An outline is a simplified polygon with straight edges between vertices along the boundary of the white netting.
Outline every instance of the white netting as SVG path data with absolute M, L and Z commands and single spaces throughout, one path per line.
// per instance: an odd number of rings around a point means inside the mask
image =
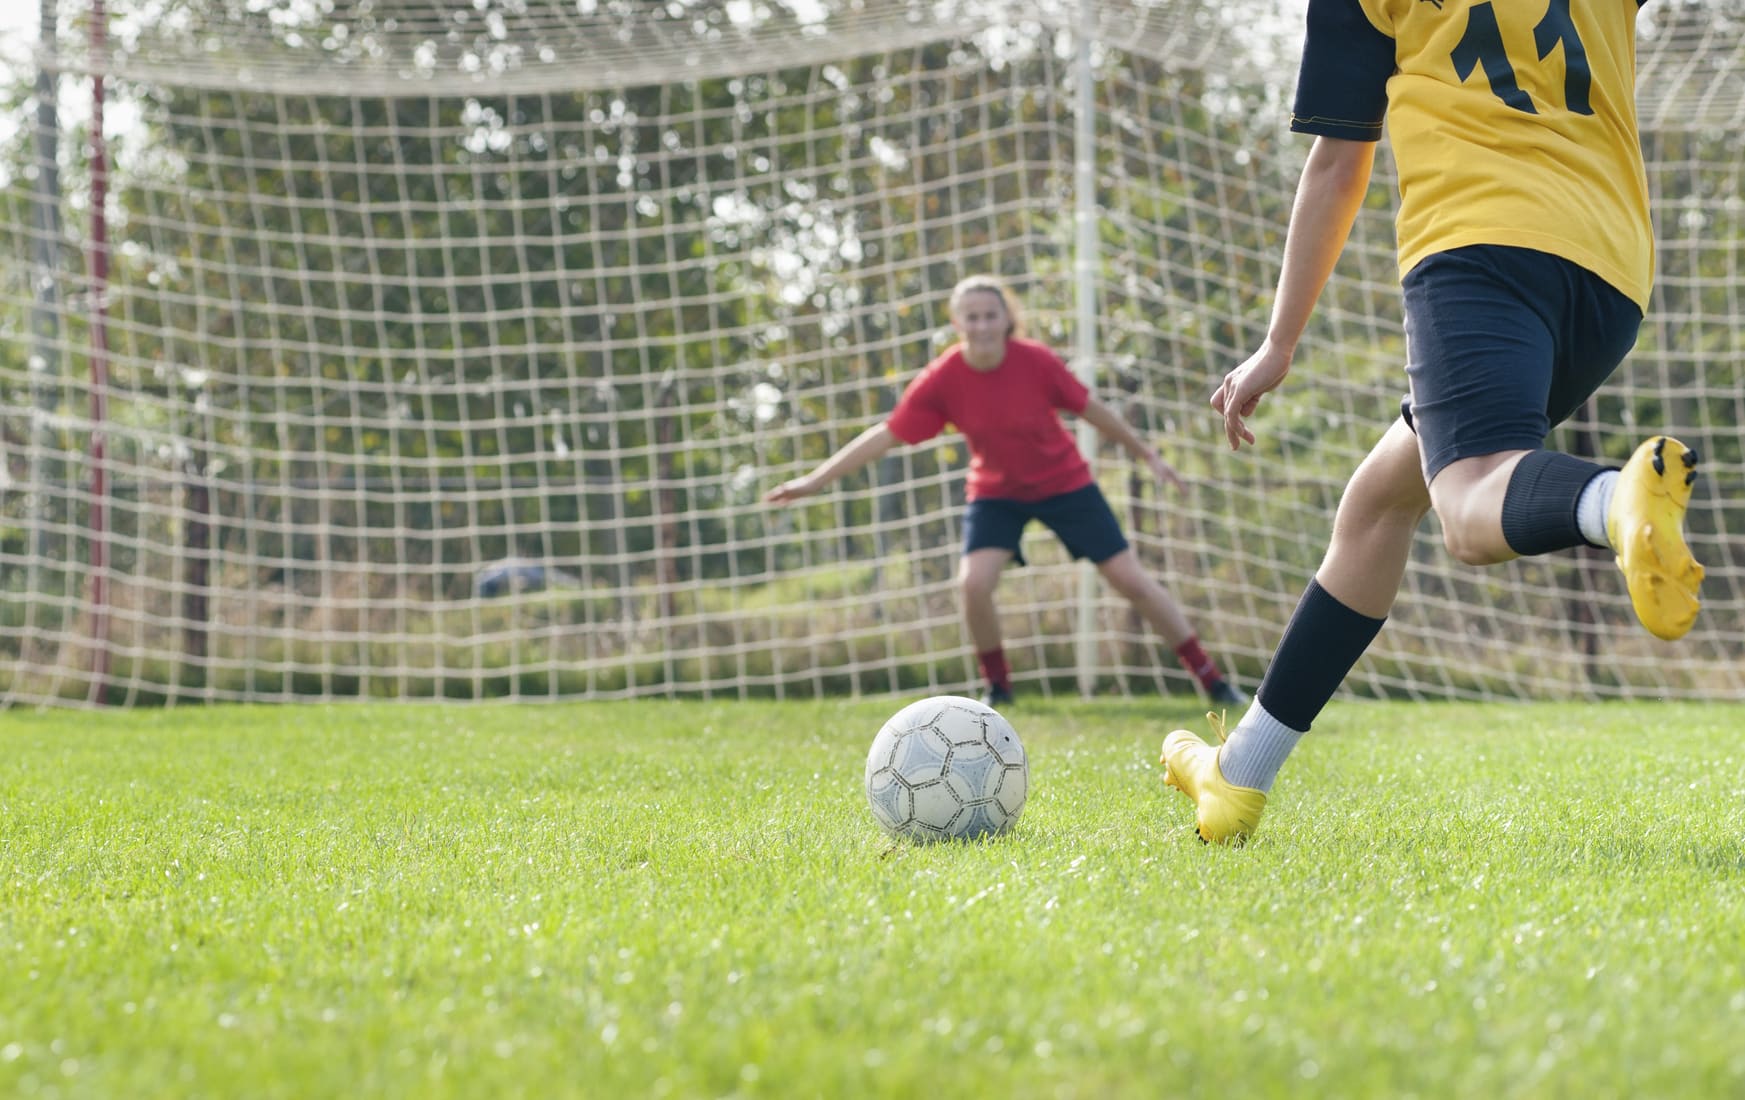
M 1102 454 L 1101 477 L 1145 560 L 1170 580 L 1214 652 L 1253 682 L 1320 555 L 1343 480 L 1396 410 L 1403 379 L 1387 161 L 1285 394 L 1265 412 L 1261 450 L 1231 457 L 1204 402 L 1213 380 L 1259 339 L 1304 140 L 1284 132 L 1297 22 L 1256 4 L 858 4 L 359 3 L 111 4 L 108 48 L 91 48 L 87 13 L 64 13 L 46 48 L 25 34 L 0 41 L 24 98 L 40 66 L 60 76 L 60 116 L 1 135 L 0 322 L 0 507 L 0 690 L 8 702 L 109 699 L 722 694 L 963 689 L 975 681 L 952 590 L 965 455 L 954 438 L 900 451 L 801 508 L 765 509 L 760 491 L 812 465 L 887 412 L 904 382 L 946 339 L 945 294 L 963 273 L 993 269 L 1017 286 L 1038 334 L 1071 353 L 1077 293 L 1096 294 L 1098 392 L 1157 440 L 1196 487 L 1168 495 Z M 1692 538 L 1709 571 L 1705 617 L 1684 644 L 1661 646 L 1638 630 L 1605 555 L 1559 556 L 1487 571 L 1458 566 L 1427 523 L 1396 616 L 1350 682 L 1355 690 L 1403 695 L 1737 695 L 1741 690 L 1745 240 L 1741 7 L 1732 2 L 1649 6 L 1640 86 L 1662 256 L 1654 308 L 1629 366 L 1556 445 L 1618 458 L 1649 428 L 1672 427 L 1705 455 Z M 1018 679 L 1055 691 L 1073 685 L 1080 574 L 1040 533 L 1000 592 Z M 1102 691 L 1185 689 L 1188 682 L 1118 599 L 1100 591 L 1089 638 Z M 1092 27 L 1098 254 L 1075 275 L 1076 28 Z M 101 296 L 89 272 L 93 156 L 80 106 L 107 74 L 109 278 Z M 104 480 L 94 478 L 92 379 L 103 369 Z M 56 173 L 37 154 L 44 136 L 57 138 Z

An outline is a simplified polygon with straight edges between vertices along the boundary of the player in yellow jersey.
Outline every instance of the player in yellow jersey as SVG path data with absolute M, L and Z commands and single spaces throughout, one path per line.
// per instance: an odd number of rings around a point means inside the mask
M 1328 552 L 1290 621 L 1254 702 L 1220 748 L 1178 729 L 1164 740 L 1165 778 L 1195 801 L 1198 832 L 1208 842 L 1240 842 L 1256 828 L 1279 767 L 1383 625 L 1399 588 L 1416 528 L 1430 508 L 1438 512 L 1448 550 L 1462 562 L 1483 565 L 1590 544 L 1614 549 L 1640 621 L 1659 638 L 1681 638 L 1696 618 L 1701 573 L 1681 531 L 1698 457 L 1673 438 L 1644 442 L 1620 472 L 1543 448 L 1545 437 L 1605 381 L 1633 346 L 1653 277 L 1653 241 L 1634 103 L 1636 0 L 1309 0 L 1306 40 L 1291 126 L 1315 137 L 1298 186 L 1267 336 L 1258 351 L 1226 375 L 1212 397 L 1233 449 L 1256 440 L 1248 421 L 1288 373 L 1296 344 L 1345 241 L 1368 186 L 1376 143 L 1386 126 L 1400 177 L 1398 232 L 1410 385 L 1401 415 L 1358 467 L 1341 499 Z

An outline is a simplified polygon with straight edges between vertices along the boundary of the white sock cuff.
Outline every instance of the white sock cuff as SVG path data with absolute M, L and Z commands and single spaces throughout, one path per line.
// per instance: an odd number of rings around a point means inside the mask
M 1219 756 L 1220 769 L 1227 781 L 1237 786 L 1269 792 L 1278 771 L 1304 734 L 1285 725 L 1269 713 L 1256 699 L 1221 749 Z
M 1619 470 L 1608 469 L 1593 477 L 1581 492 L 1576 505 L 1576 521 L 1582 537 L 1590 544 L 1602 548 L 1611 547 L 1607 525 L 1610 504 L 1619 476 Z
M 1256 697 L 1238 724 L 1238 728 L 1246 728 L 1261 734 L 1274 736 L 1285 735 L 1300 738 L 1306 732 L 1293 729 L 1271 715 Z

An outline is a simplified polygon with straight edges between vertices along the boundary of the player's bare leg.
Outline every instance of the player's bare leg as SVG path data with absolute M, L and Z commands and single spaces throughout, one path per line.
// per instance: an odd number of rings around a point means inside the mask
M 1451 555 L 1465 564 L 1485 566 L 1508 561 L 1520 556 L 1504 536 L 1503 509 L 1511 480 L 1528 450 L 1515 450 L 1457 460 L 1439 472 L 1429 487 L 1430 498 L 1443 528 L 1444 544 Z
M 1396 420 L 1360 465 L 1347 485 L 1336 513 L 1330 546 L 1315 576 L 1320 585 L 1337 600 L 1361 614 L 1377 619 L 1388 616 L 1402 582 L 1415 535 L 1433 501 L 1424 484 L 1416 436 L 1402 420 Z
M 1686 508 L 1697 476 L 1698 456 L 1676 439 L 1657 435 L 1640 446 L 1622 471 L 1609 470 L 1582 459 L 1546 451 L 1510 451 L 1456 461 L 1437 474 L 1429 492 L 1443 524 L 1445 545 L 1456 558 L 1469 564 L 1490 565 L 1521 555 L 1550 552 L 1585 543 L 1614 549 L 1639 620 L 1657 637 L 1673 641 L 1689 631 L 1700 608 L 1699 591 L 1704 571 L 1691 554 L 1682 534 Z
M 965 624 L 988 685 L 984 700 L 990 705 L 1009 703 L 1012 697 L 1009 675 L 1005 662 L 999 617 L 994 595 L 1005 567 L 1013 558 L 1012 551 L 1000 548 L 983 548 L 966 553 L 960 560 L 957 581 Z
M 1004 569 L 1013 557 L 1011 551 L 995 548 L 985 548 L 969 552 L 961 558 L 957 581 L 965 623 L 972 642 L 977 651 L 996 649 L 1002 645 L 1002 635 L 994 596 Z
M 1173 649 L 1194 636 L 1194 631 L 1179 603 L 1142 565 L 1134 550 L 1130 547 L 1097 565 L 1098 570 L 1111 587 L 1130 602 L 1143 618 Z
M 1184 610 L 1174 596 L 1144 568 L 1135 551 L 1130 547 L 1097 564 L 1098 570 L 1111 587 L 1129 601 L 1147 623 L 1163 638 L 1178 660 L 1197 679 L 1211 702 L 1232 705 L 1246 704 L 1247 698 L 1226 679 L 1222 671 L 1204 650 Z
M 1166 782 L 1187 794 L 1196 804 L 1196 830 L 1207 843 L 1241 843 L 1257 828 L 1274 775 L 1376 633 L 1398 594 L 1415 532 L 1431 504 L 1422 476 L 1416 438 L 1403 422 L 1396 422 L 1367 456 L 1349 482 L 1336 514 L 1332 542 L 1315 579 L 1294 616 L 1253 705 L 1220 749 L 1187 730 L 1170 732 L 1161 752 Z M 1222 739 L 1222 721 L 1212 719 L 1213 730 Z

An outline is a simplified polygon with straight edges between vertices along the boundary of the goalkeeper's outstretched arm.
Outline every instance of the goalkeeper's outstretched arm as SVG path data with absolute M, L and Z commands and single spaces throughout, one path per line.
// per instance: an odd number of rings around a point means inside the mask
M 809 473 L 781 484 L 768 491 L 763 498 L 768 503 L 783 504 L 814 494 L 832 482 L 856 471 L 881 457 L 899 442 L 883 421 L 866 430 Z
M 1092 395 L 1080 415 L 1103 436 L 1123 447 L 1135 460 L 1145 463 L 1160 481 L 1180 489 L 1186 485 L 1176 470 L 1160 457 L 1157 451 L 1140 438 L 1127 422 L 1096 397 Z

